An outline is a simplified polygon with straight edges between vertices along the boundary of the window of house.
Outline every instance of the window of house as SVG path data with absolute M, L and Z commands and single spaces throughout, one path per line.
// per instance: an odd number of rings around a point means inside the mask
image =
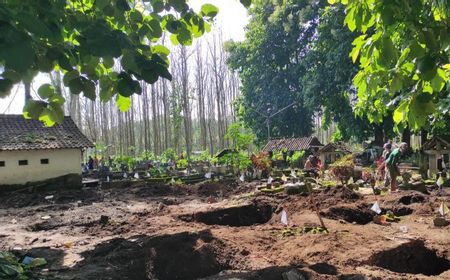
M 40 160 L 41 164 L 49 164 L 49 159 L 42 159 Z
M 28 165 L 28 160 L 19 160 L 18 163 L 19 167 L 20 166 Z
M 5 167 L 5 161 L 0 161 L 0 167 Z

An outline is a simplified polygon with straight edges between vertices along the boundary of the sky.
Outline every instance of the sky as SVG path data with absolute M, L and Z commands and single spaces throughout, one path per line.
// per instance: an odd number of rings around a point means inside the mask
M 219 8 L 219 14 L 217 15 L 211 32 L 217 31 L 218 29 L 222 29 L 225 41 L 229 39 L 236 41 L 242 41 L 245 37 L 245 27 L 249 20 L 246 9 L 240 4 L 239 0 L 190 0 L 189 4 L 195 11 L 199 11 L 203 4 L 208 3 L 215 5 Z M 0 98 L 0 114 L 21 114 L 24 103 L 24 95 L 22 86 L 18 86 L 13 89 L 8 97 L 4 98 Z M 32 86 L 32 93 L 43 83 L 48 82 L 44 74 L 38 76 Z

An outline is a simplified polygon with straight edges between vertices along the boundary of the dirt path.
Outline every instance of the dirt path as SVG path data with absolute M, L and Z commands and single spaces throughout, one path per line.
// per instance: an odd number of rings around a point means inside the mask
M 165 186 L 142 186 L 133 188 L 104 190 L 96 189 L 47 193 L 17 194 L 0 197 L 0 250 L 12 250 L 19 254 L 46 258 L 49 263 L 41 273 L 49 279 L 282 279 L 283 274 L 286 279 L 450 279 L 450 226 L 436 229 L 431 222 L 441 199 L 450 204 L 450 196 L 437 197 L 411 192 L 404 192 L 384 197 L 357 194 L 345 188 L 340 188 L 317 191 L 309 196 L 293 196 L 279 195 L 270 197 L 254 193 L 254 185 L 221 185 L 216 183 L 212 185 L 171 187 Z M 289 225 L 294 228 L 319 225 L 315 209 L 319 209 L 330 234 L 297 233 L 282 235 L 279 210 L 282 206 L 288 214 Z M 401 216 L 401 221 L 388 226 L 373 224 L 370 207 L 377 199 L 383 211 L 390 210 Z M 406 233 L 400 231 L 400 226 L 406 226 Z

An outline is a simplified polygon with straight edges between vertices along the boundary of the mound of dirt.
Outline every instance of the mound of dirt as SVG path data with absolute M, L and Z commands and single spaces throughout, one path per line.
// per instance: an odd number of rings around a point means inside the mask
M 368 260 L 368 264 L 384 268 L 394 272 L 416 274 L 422 274 L 430 276 L 434 275 L 438 275 L 450 269 L 450 261 L 437 255 L 436 251 L 431 250 L 425 246 L 423 241 L 413 240 L 413 241 L 403 244 L 395 248 L 377 253 Z
M 197 194 L 204 197 L 213 196 L 225 195 L 233 191 L 233 183 L 227 184 L 223 182 L 214 182 L 206 181 L 208 182 L 203 182 L 198 184 L 195 186 Z
M 307 205 L 308 209 L 314 210 L 316 206 L 321 209 L 333 206 L 339 203 L 349 203 L 357 201 L 363 198 L 352 190 L 345 186 L 336 186 L 338 187 L 333 187 L 322 189 L 319 191 L 312 192 L 310 195 L 313 204 Z
M 203 223 L 209 225 L 226 225 L 235 227 L 248 226 L 255 224 L 262 224 L 267 222 L 272 218 L 273 208 L 270 204 L 256 203 L 253 204 L 222 209 L 216 209 L 211 211 L 194 213 L 193 215 L 183 215 L 179 216 L 179 219 L 190 222 L 194 221 Z

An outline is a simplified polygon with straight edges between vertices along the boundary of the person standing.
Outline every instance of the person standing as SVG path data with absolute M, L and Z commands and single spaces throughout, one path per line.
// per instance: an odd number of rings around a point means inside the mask
M 88 164 L 88 168 L 89 170 L 93 170 L 94 168 L 94 161 L 92 157 L 90 156 L 89 155 Z
M 390 179 L 389 172 L 387 168 L 386 162 L 392 151 L 392 147 L 391 143 L 387 142 L 389 143 L 385 143 L 383 147 L 384 149 L 382 155 L 383 162 L 380 167 L 380 169 L 382 173 L 384 181 L 384 187 L 387 188 L 390 184 L 391 180 Z
M 406 153 L 408 147 L 407 143 L 402 142 L 399 148 L 393 150 L 390 154 L 386 161 L 386 167 L 388 171 L 390 178 L 390 179 L 391 192 L 396 192 L 397 190 L 397 182 L 396 177 L 401 174 L 400 173 L 398 166 L 400 158 L 404 153 Z

